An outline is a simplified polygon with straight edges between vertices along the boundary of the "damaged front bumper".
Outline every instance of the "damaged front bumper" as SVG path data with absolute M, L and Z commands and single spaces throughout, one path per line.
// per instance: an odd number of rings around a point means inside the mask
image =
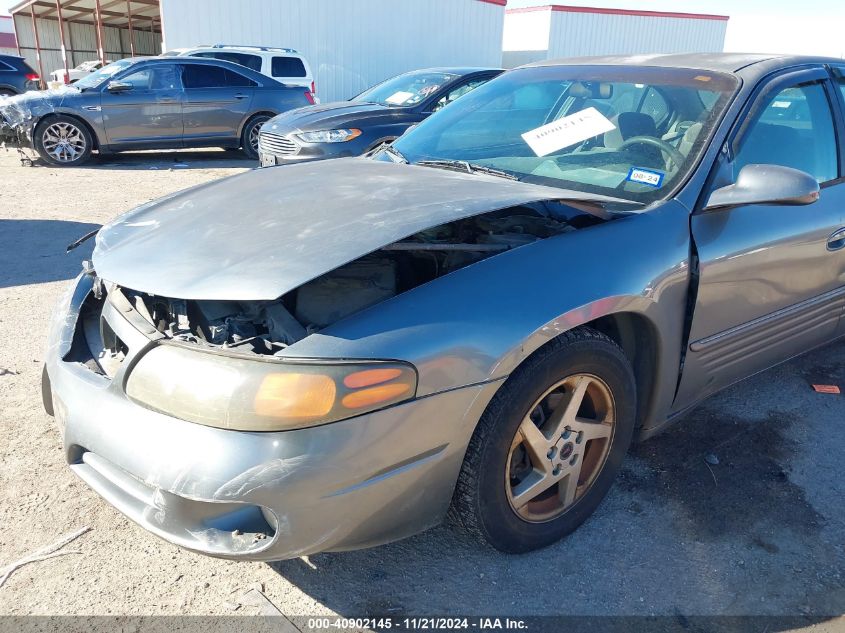
M 124 386 L 134 360 L 151 341 L 128 315 L 104 307 L 102 317 L 130 349 L 118 370 L 110 377 L 92 370 L 72 349 L 82 333 L 80 308 L 92 293 L 94 277 L 84 273 L 73 283 L 60 302 L 52 322 L 46 364 L 46 396 L 63 431 L 66 458 L 72 470 L 115 507 L 146 529 L 178 546 L 209 555 L 242 560 L 279 560 L 323 551 L 363 548 L 405 537 L 440 522 L 448 507 L 469 437 L 499 383 L 471 386 L 430 396 L 340 422 L 284 432 L 247 432 L 218 429 L 177 419 L 136 405 L 125 396 Z
M 19 147 L 32 147 L 32 134 L 34 118 L 30 109 L 21 103 L 17 97 L 0 97 L 0 144 L 4 144 Z

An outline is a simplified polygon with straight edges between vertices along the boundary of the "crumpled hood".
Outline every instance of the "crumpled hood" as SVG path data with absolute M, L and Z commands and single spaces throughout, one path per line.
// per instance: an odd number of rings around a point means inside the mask
M 0 117 L 4 123 L 10 126 L 18 125 L 58 108 L 72 104 L 80 98 L 80 91 L 69 86 L 64 86 L 56 89 L 41 91 L 28 91 L 22 94 L 9 97 L 0 97 Z
M 499 178 L 357 158 L 350 158 L 259 169 L 193 188 L 147 204 L 120 217 L 99 232 L 92 260 L 99 277 L 127 288 L 173 298 L 235 300 L 271 300 L 339 266 L 419 231 L 461 218 L 529 202 L 561 198 L 561 190 L 511 181 Z

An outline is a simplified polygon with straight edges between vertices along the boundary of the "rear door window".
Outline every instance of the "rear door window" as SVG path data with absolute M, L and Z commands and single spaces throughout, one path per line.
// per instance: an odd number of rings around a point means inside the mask
M 183 82 L 186 89 L 222 88 L 227 87 L 253 87 L 257 85 L 253 80 L 229 69 L 211 65 L 199 64 L 186 64 L 183 73 Z
M 763 96 L 762 110 L 743 138 L 735 160 L 735 173 L 748 164 L 774 164 L 798 169 L 812 175 L 821 183 L 837 178 L 838 174 L 837 142 L 831 110 L 823 84 L 813 84 L 791 87 Z
M 306 77 L 306 70 L 301 59 L 295 57 L 277 56 L 273 56 L 271 66 L 271 73 L 273 77 L 295 77 L 299 78 Z

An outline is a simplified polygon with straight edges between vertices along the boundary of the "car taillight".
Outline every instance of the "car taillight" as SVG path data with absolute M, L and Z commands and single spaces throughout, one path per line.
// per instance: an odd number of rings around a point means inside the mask
M 310 90 L 306 90 L 304 94 L 309 103 L 309 104 L 313 105 L 315 104 L 315 100 L 313 95 L 311 91 Z
M 29 74 L 25 75 L 26 80 L 31 81 L 37 82 L 40 81 L 40 76 L 37 74 Z
M 315 81 L 312 81 L 311 83 L 310 90 L 312 94 L 312 96 L 317 94 L 316 93 Z

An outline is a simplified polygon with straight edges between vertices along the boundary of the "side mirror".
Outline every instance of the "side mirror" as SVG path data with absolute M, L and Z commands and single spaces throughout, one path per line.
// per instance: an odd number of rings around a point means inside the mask
M 805 172 L 784 166 L 765 164 L 749 164 L 741 169 L 735 183 L 718 189 L 711 193 L 704 210 L 713 210 L 755 204 L 796 205 L 808 205 L 819 199 L 819 185 L 815 178 Z
M 107 90 L 111 93 L 115 94 L 120 93 L 127 92 L 133 89 L 133 85 L 131 84 L 118 81 L 111 81 L 107 86 Z

